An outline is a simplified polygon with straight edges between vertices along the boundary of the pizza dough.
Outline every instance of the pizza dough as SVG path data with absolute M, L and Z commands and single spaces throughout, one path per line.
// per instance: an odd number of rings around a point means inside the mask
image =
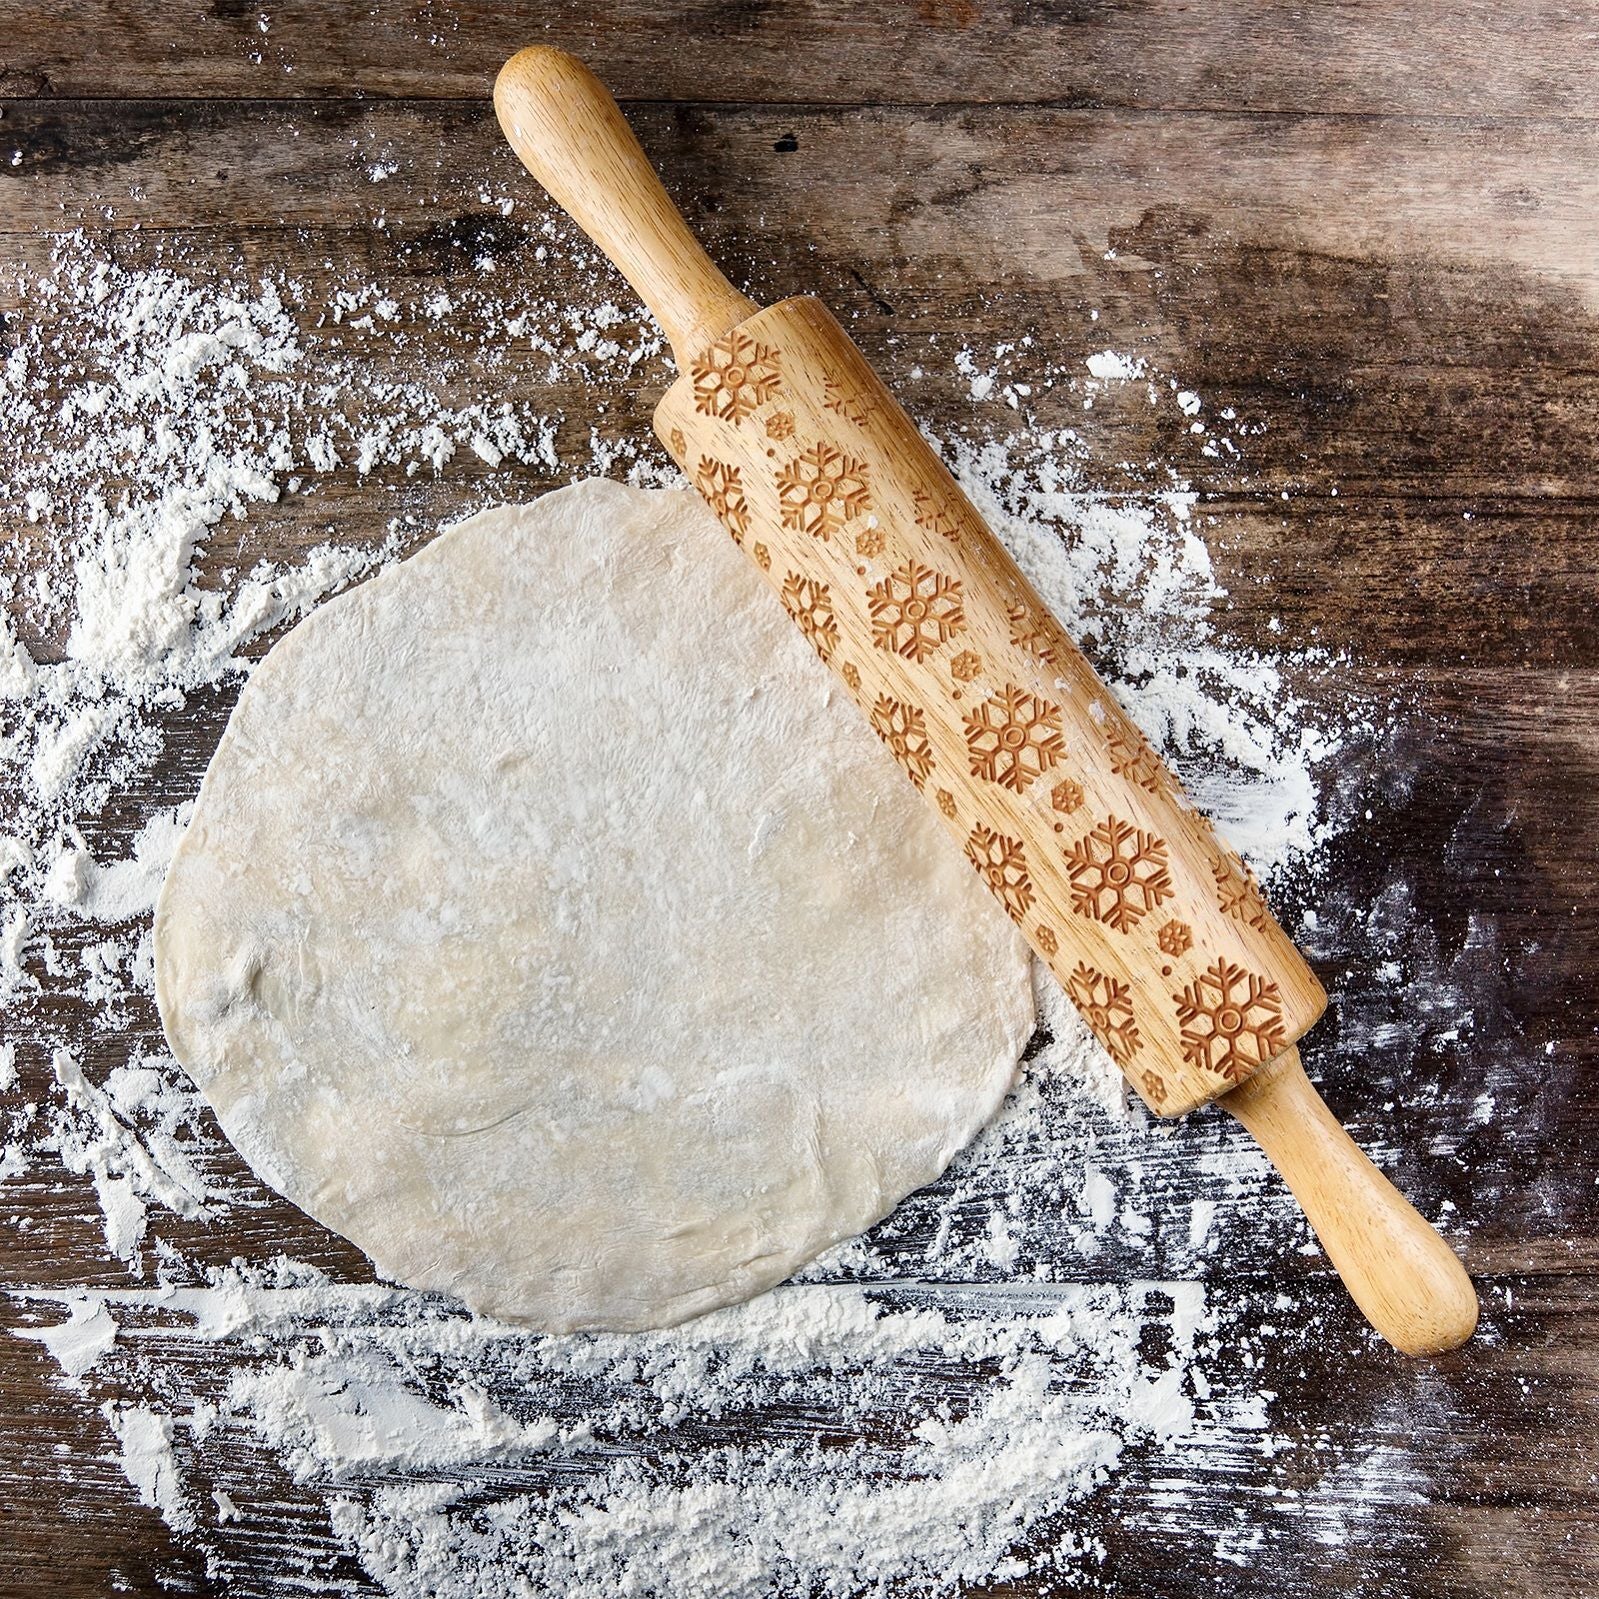
M 168 1038 L 243 1156 L 268 1184 L 365 1250 L 386 1277 L 459 1295 L 475 1309 L 551 1330 L 659 1327 L 764 1290 L 934 1177 L 998 1106 L 1033 1019 L 1025 947 L 755 573 L 695 497 L 594 481 L 462 522 L 416 556 L 315 613 L 272 650 L 240 697 L 164 886 L 155 922 L 157 994 Z

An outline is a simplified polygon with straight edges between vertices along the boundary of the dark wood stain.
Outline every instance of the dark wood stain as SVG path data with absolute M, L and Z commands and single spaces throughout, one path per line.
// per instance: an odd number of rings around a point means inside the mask
M 951 375 L 909 378 L 916 351 L 1034 336 L 1040 366 L 1133 347 L 1253 424 L 1246 474 L 1213 468 L 1164 410 L 1107 401 L 1094 412 L 1096 455 L 1114 488 L 1115 461 L 1178 461 L 1226 532 L 1216 558 L 1230 601 L 1218 624 L 1240 643 L 1313 639 L 1347 664 L 1293 684 L 1310 699 L 1354 687 L 1406 697 L 1398 728 L 1343 752 L 1339 779 L 1372 816 L 1338 843 L 1316 910 L 1312 955 L 1335 999 L 1306 1059 L 1358 1136 L 1395 1146 L 1394 1172 L 1428 1215 L 1448 1201 L 1473 1224 L 1467 1258 L 1484 1286 L 1484 1330 L 1469 1348 L 1435 1362 L 1407 1363 L 1380 1347 L 1287 1228 L 1262 1229 L 1251 1199 L 1217 1194 L 1216 1249 L 1201 1268 L 1161 1226 L 1083 1259 L 1049 1218 L 1028 1218 L 1025 1251 L 1059 1280 L 1205 1279 L 1240 1329 L 1270 1318 L 1296 1340 L 1278 1381 L 1301 1434 L 1282 1458 L 1196 1476 L 1177 1524 L 1152 1525 L 1144 1511 L 1157 1461 L 1134 1456 L 1072 1520 L 1111 1551 L 1081 1574 L 1091 1588 L 1124 1596 L 1590 1598 L 1599 1580 L 1599 1144 L 1585 1097 L 1599 1059 L 1599 323 L 1590 232 L 1537 271 L 1460 237 L 1461 215 L 1514 235 L 1589 183 L 1599 107 L 1582 18 L 1535 6 L 1509 49 L 1495 7 L 1468 7 L 1454 30 L 1416 7 L 1283 13 L 1269 4 L 853 5 L 641 6 L 626 0 L 522 8 L 210 5 L 187 14 L 80 1 L 14 7 L 0 43 L 0 154 L 25 149 L 21 168 L 1 167 L 0 262 L 41 259 L 47 233 L 87 218 L 129 263 L 153 258 L 164 235 L 218 261 L 284 266 L 318 286 L 329 260 L 466 285 L 485 254 L 510 277 L 543 214 L 529 187 L 513 218 L 467 209 L 477 181 L 515 182 L 482 99 L 495 64 L 531 34 L 579 45 L 640 107 L 635 122 L 717 255 L 768 296 L 814 289 L 832 303 L 921 419 L 954 434 L 972 414 Z M 224 1541 L 216 1573 L 131 1501 L 92 1409 L 64 1404 L 38 1344 L 0 1339 L 0 1594 L 279 1596 L 295 1572 L 355 1594 L 373 1587 L 334 1547 L 312 1497 L 264 1462 L 256 1502 Z M 1286 1491 L 1314 1483 L 1327 1436 L 1402 1448 L 1427 1475 L 1426 1496 L 1327 1548 Z M 349 1281 L 368 1278 L 360 1253 L 258 1187 L 224 1145 L 215 1167 L 259 1202 L 221 1228 L 152 1216 L 152 1232 L 207 1264 L 285 1252 Z M 288 559 L 336 517 L 349 540 L 376 543 L 397 505 L 443 521 L 477 470 L 462 462 L 446 484 L 334 474 L 314 502 L 262 508 L 262 553 Z M 23 1182 L 5 1195 L 30 1224 L 0 1245 L 4 1282 L 125 1285 L 74 1196 Z M 165 753 L 146 781 L 84 830 L 117 855 L 145 813 L 192 796 L 233 700 L 227 687 L 196 694 L 164 720 Z M 1438 201 L 1438 243 L 1389 243 L 1386 193 L 1368 195 L 1359 247 L 1323 220 L 1329 199 L 1364 193 L 1375 119 L 1388 146 L 1413 148 L 1459 182 Z M 1197 1157 L 1236 1136 L 1218 1114 L 1198 1114 L 1143 1158 L 1150 1206 L 1195 1192 Z M 905 1280 L 935 1274 L 938 1188 L 914 1197 L 879 1230 L 879 1247 Z M 159 1040 L 151 1004 L 118 1036 L 96 1033 L 65 989 L 41 996 L 37 1015 L 81 1030 L 91 1076 Z M 1475 163 L 1531 125 L 1547 164 L 1479 191 Z M 406 153 L 406 170 L 374 192 L 348 158 L 353 132 L 375 133 Z M 1413 995 L 1443 985 L 1459 995 L 1471 1025 L 1447 1039 L 1414 1012 Z M 660 371 L 607 400 L 614 421 L 643 435 Z M 1216 199 L 1220 170 L 1260 174 L 1277 185 L 1269 208 Z M 1215 1553 L 1242 1511 L 1263 1542 L 1242 1568 Z M 22 1093 L 43 1094 L 49 1062 L 22 1038 Z M 29 532 L 6 526 L 0 569 L 26 570 Z M 1076 395 L 1037 401 L 1058 425 L 1085 425 Z M 1104 1160 L 1128 1158 L 1139 1135 L 1106 1127 Z M 1064 1590 L 1043 1579 L 984 1591 L 1042 1596 Z M 437 14 L 446 44 L 423 47 L 415 23 Z M 1114 616 L 1089 647 L 1115 665 Z M 506 399 L 551 393 L 511 373 Z M 581 394 L 557 400 L 586 432 Z M 196 1386 L 223 1379 L 195 1352 Z M 93 211 L 114 184 L 119 216 Z M 45 660 L 61 640 L 24 639 Z

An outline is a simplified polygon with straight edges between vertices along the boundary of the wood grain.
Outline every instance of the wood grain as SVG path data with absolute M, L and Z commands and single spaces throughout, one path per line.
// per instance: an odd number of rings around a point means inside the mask
M 1064 1281 L 1203 1280 L 1243 1326 L 1280 1323 L 1298 1343 L 1273 1369 L 1300 1438 L 1284 1460 L 1263 1462 L 1250 1439 L 1183 1480 L 1181 1514 L 1151 1529 L 1138 1509 L 1171 1488 L 1158 1461 L 1132 1462 L 1081 1515 L 1112 1551 L 1099 1585 L 1119 1595 L 1590 1596 L 1599 1541 L 1599 1161 L 1586 1088 L 1599 1064 L 1599 818 L 1598 269 L 1591 239 L 1599 152 L 1591 18 L 1566 6 L 1456 8 L 1150 4 L 1058 7 L 637 4 L 142 7 L 11 2 L 1 26 L 0 237 L 1 343 L 57 233 L 82 225 L 128 265 L 178 259 L 194 272 L 286 271 L 305 284 L 307 325 L 351 282 L 397 279 L 467 292 L 485 268 L 528 299 L 591 292 L 599 266 L 566 235 L 556 264 L 535 274 L 524 255 L 550 223 L 501 147 L 485 94 L 500 60 L 536 32 L 584 53 L 631 102 L 630 117 L 717 260 L 763 300 L 815 288 L 920 420 L 945 439 L 995 428 L 949 368 L 948 352 L 1035 337 L 1031 366 L 1076 371 L 1095 348 L 1135 349 L 1250 425 L 1242 464 L 1210 460 L 1163 411 L 1059 385 L 1031 399 L 1037 421 L 1091 432 L 1101 488 L 1136 487 L 1139 462 L 1171 459 L 1196 487 L 1228 606 L 1216 621 L 1232 642 L 1314 641 L 1331 660 L 1294 669 L 1296 692 L 1400 695 L 1399 730 L 1343 752 L 1339 779 L 1371 816 L 1339 842 L 1323 899 L 1282 908 L 1335 1000 L 1305 1055 L 1330 1104 L 1432 1218 L 1454 1205 L 1485 1292 L 1483 1334 L 1468 1350 L 1418 1369 L 1382 1353 L 1314 1265 L 1281 1191 L 1205 1175 L 1205 1154 L 1238 1149 L 1242 1134 L 1213 1112 L 1187 1119 L 1162 1143 L 1110 1125 L 1095 1131 L 1107 1170 L 1143 1169 L 1148 1234 L 1111 1230 L 1093 1258 L 1080 1253 L 1057 1205 L 1019 1218 L 1016 1266 Z M 0 1594 L 369 1592 L 295 1486 L 259 1460 L 260 1502 L 211 1573 L 132 1500 L 93 1407 L 65 1402 L 39 1346 L 0 1336 Z M 397 513 L 431 526 L 485 497 L 535 492 L 545 477 L 462 462 L 438 482 L 344 469 L 232 529 L 217 566 L 308 549 L 327 533 L 375 546 Z M 0 1186 L 4 1283 L 127 1285 L 81 1195 L 28 1181 Z M 153 1231 L 201 1262 L 289 1253 L 360 1281 L 361 1259 L 255 1185 L 225 1146 L 206 1158 L 247 1203 L 224 1230 L 162 1216 Z M 1423 1475 L 1416 1499 L 1333 1540 L 1289 1492 L 1357 1439 L 1393 1449 Z M 164 716 L 167 751 L 134 802 L 85 829 L 107 858 L 122 855 L 145 810 L 191 796 L 229 707 L 209 692 Z M 937 1192 L 913 1197 L 878 1240 L 899 1279 L 939 1277 L 939 1226 L 976 1231 L 1014 1174 L 1002 1171 L 945 1219 Z M 92 1076 L 156 1041 L 149 1010 L 116 1037 L 96 1033 L 65 985 L 40 997 L 38 1018 L 80 1030 Z M 331 324 L 355 367 L 380 379 L 443 360 L 446 332 L 417 326 L 409 347 Z M 483 355 L 509 398 L 564 410 L 573 441 L 587 431 L 583 400 L 497 350 Z M 669 369 L 654 361 L 605 396 L 608 434 L 641 436 Z M 0 563 L 29 571 L 49 531 L 6 519 Z M 1208 1249 L 1176 1222 L 1197 1196 L 1217 1207 Z M 21 1095 L 46 1092 L 48 1060 L 23 1036 Z M 1225 1558 L 1241 1515 L 1260 1547 L 1242 1567 Z M 1089 656 L 1115 668 L 1113 616 Z M 1448 1013 L 1416 1011 L 1421 993 L 1451 995 Z

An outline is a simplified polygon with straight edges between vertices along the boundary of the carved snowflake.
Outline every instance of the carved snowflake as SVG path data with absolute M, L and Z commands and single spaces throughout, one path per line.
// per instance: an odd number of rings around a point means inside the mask
M 1019 601 L 1008 608 L 1007 614 L 1010 625 L 1010 643 L 1025 650 L 1043 664 L 1055 664 L 1057 657 L 1053 635 L 1046 620 L 1035 607 L 1024 601 Z
M 686 456 L 688 447 L 686 438 L 681 429 L 676 427 L 670 429 L 669 442 L 673 455 L 680 461 Z
M 1063 758 L 1066 746 L 1061 733 L 1061 708 L 1012 684 L 1006 684 L 1003 690 L 963 718 L 971 772 L 1020 793 Z
M 1175 918 L 1164 925 L 1157 936 L 1157 943 L 1162 952 L 1174 958 L 1179 957 L 1192 947 L 1193 941 L 1192 932 L 1188 924 Z
M 861 531 L 856 538 L 856 550 L 859 555 L 868 559 L 873 559 L 882 554 L 886 546 L 886 539 L 882 529 L 874 527 Z
M 868 591 L 868 604 L 872 622 L 874 646 L 919 662 L 965 627 L 961 582 L 911 560 Z
M 1144 1091 L 1151 1103 L 1157 1106 L 1163 1105 L 1167 1097 L 1167 1087 L 1162 1076 L 1154 1070 L 1146 1069 L 1140 1074 Z
M 739 468 L 702 455 L 695 476 L 696 486 L 737 544 L 741 545 L 748 528 L 749 515 Z
M 1033 902 L 1034 894 L 1021 841 L 1000 834 L 979 823 L 971 832 L 964 853 L 1011 918 L 1019 922 Z
M 942 788 L 937 791 L 936 798 L 940 809 L 947 818 L 954 820 L 957 815 L 957 803 L 951 791 Z
M 935 497 L 926 490 L 918 488 L 913 493 L 913 517 L 917 526 L 946 538 L 952 543 L 959 545 L 960 516 L 951 504 Z
M 852 378 L 838 376 L 830 372 L 823 372 L 824 408 L 860 427 L 866 427 L 873 413 L 872 399 L 863 386 Z
M 824 662 L 828 660 L 837 644 L 839 636 L 828 585 L 790 571 L 786 576 L 780 596 L 785 608 Z
M 771 562 L 770 550 L 762 543 L 756 543 L 753 547 L 752 553 L 757 563 L 763 571 L 769 570 Z
M 825 443 L 817 443 L 777 473 L 781 518 L 783 525 L 826 540 L 871 506 L 866 464 Z
M 870 714 L 870 723 L 917 788 L 922 789 L 935 764 L 932 748 L 928 740 L 924 713 L 914 706 L 881 694 Z
M 1106 735 L 1110 751 L 1112 771 L 1153 794 L 1169 793 L 1173 785 L 1169 771 L 1143 735 L 1129 726 L 1112 730 Z
M 1065 852 L 1071 880 L 1073 909 L 1124 933 L 1173 894 L 1167 861 L 1167 844 L 1161 839 L 1111 815 Z
M 840 669 L 840 674 L 847 685 L 853 692 L 859 692 L 861 685 L 861 677 L 858 667 L 852 662 L 845 662 Z
M 737 329 L 711 345 L 700 359 L 693 362 L 691 368 L 696 411 L 737 424 L 780 391 L 781 379 L 778 351 Z
M 951 676 L 961 682 L 969 682 L 975 680 L 982 672 L 982 658 L 976 650 L 963 650 L 953 657 L 950 663 Z
M 1277 985 L 1225 959 L 1218 959 L 1195 981 L 1174 995 L 1185 1060 L 1233 1082 L 1240 1081 L 1286 1048 L 1287 1038 L 1282 1016 L 1282 1001 Z
M 1086 797 L 1081 784 L 1071 779 L 1063 779 L 1051 788 L 1050 801 L 1053 809 L 1063 814 L 1071 814 L 1081 807 Z
M 1078 963 L 1066 983 L 1067 992 L 1113 1060 L 1119 1065 L 1125 1065 L 1142 1045 L 1128 986 L 1084 963 Z
M 1053 929 L 1047 925 L 1040 924 L 1035 930 L 1034 941 L 1038 949 L 1048 956 L 1052 957 L 1058 953 L 1058 938 Z
M 790 438 L 796 429 L 793 414 L 786 412 L 778 412 L 769 416 L 765 424 L 766 435 L 773 441 L 781 441 Z
M 1211 861 L 1212 874 L 1215 880 L 1218 904 L 1223 912 L 1258 930 L 1264 930 L 1270 925 L 1271 915 L 1254 875 L 1242 861 L 1217 854 Z

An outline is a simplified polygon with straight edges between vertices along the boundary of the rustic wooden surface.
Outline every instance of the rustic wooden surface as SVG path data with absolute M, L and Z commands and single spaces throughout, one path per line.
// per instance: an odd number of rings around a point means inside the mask
M 1044 361 L 1133 348 L 1266 428 L 1251 440 L 1246 481 L 1188 451 L 1173 421 L 1108 407 L 1094 421 L 1098 461 L 1179 458 L 1224 530 L 1214 545 L 1230 637 L 1265 640 L 1269 624 L 1349 655 L 1351 676 L 1402 688 L 1419 714 L 1380 770 L 1350 762 L 1373 819 L 1340 842 L 1314 957 L 1336 1003 L 1305 1057 L 1356 1134 L 1394 1151 L 1393 1170 L 1429 1217 L 1448 1199 L 1473 1224 L 1466 1255 L 1484 1290 L 1484 1332 L 1464 1352 L 1417 1367 L 1378 1348 L 1287 1228 L 1259 1236 L 1245 1200 L 1219 1193 L 1221 1248 L 1199 1263 L 1159 1228 L 1076 1262 L 1041 1230 L 1027 1245 L 1065 1279 L 1203 1275 L 1246 1319 L 1269 1314 L 1285 1280 L 1319 1333 L 1282 1396 L 1307 1438 L 1349 1429 L 1400 1444 L 1424 1465 L 1428 1491 L 1334 1554 L 1290 1527 L 1269 1561 L 1236 1568 L 1215 1552 L 1243 1499 L 1227 1472 L 1188 1485 L 1185 1535 L 1118 1538 L 1121 1516 L 1149 1486 L 1135 1462 L 1091 1511 L 1115 1555 L 1100 1581 L 1119 1594 L 1591 1595 L 1599 1577 L 1599 1144 L 1582 1087 L 1595 1066 L 1599 942 L 1599 363 L 1599 80 L 1589 69 L 1598 30 L 1583 8 L 1395 5 L 1076 5 L 607 3 L 340 5 L 324 0 L 140 7 L 6 2 L 0 9 L 0 152 L 25 158 L 0 170 L 0 266 L 42 263 L 54 232 L 82 225 L 134 263 L 180 241 L 189 260 L 283 265 L 314 286 L 333 260 L 419 281 L 466 281 L 482 254 L 514 273 L 526 225 L 477 202 L 478 179 L 517 183 L 487 102 L 493 70 L 515 46 L 541 38 L 582 52 L 612 85 L 716 258 L 759 299 L 819 291 L 922 418 L 944 427 L 964 414 L 949 375 L 912 380 L 899 350 L 908 331 L 987 345 L 1030 330 Z M 0 1593 L 267 1592 L 296 1540 L 292 1506 L 248 1546 L 230 1580 L 210 1579 L 128 1495 L 95 1414 L 63 1405 L 38 1345 L 0 1340 Z M 117 1284 L 80 1203 L 44 1186 L 8 1191 L 3 1283 Z M 444 519 L 464 480 L 411 485 L 379 475 L 275 508 L 248 553 L 287 555 L 319 541 L 330 518 L 374 545 L 397 506 Z M 225 1235 L 167 1220 L 161 1234 L 204 1261 L 286 1252 L 359 1279 L 360 1257 L 279 1203 Z M 1381 941 L 1412 977 L 1448 975 L 1472 1004 L 1471 1029 L 1441 1041 L 1368 971 Z M 173 724 L 172 754 L 141 800 L 167 804 L 192 794 L 228 706 L 200 695 Z M 1229 1134 L 1204 1115 L 1185 1122 L 1151 1159 L 1151 1209 L 1201 1183 L 1192 1156 Z M 84 1036 L 90 1072 L 159 1037 L 152 1008 L 125 1037 Z M 643 434 L 658 372 L 614 402 Z M 360 154 L 380 149 L 400 163 L 377 201 Z M 913 1214 L 896 1241 L 909 1276 L 925 1269 Z M 25 568 L 31 529 L 7 525 L 4 560 Z M 1394 1021 L 1385 1052 L 1339 1047 Z M 1468 1111 L 1484 1090 L 1502 1110 L 1484 1127 Z M 129 817 L 111 815 L 91 838 L 126 839 Z M 507 392 L 535 393 L 536 378 L 507 372 Z M 555 396 L 580 429 L 582 398 Z

